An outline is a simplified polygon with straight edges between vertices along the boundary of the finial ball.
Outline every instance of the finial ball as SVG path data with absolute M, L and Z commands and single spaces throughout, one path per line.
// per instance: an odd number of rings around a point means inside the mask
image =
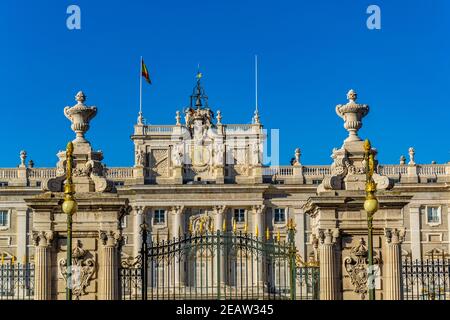
M 75 99 L 76 101 L 80 103 L 84 103 L 86 99 L 86 97 L 84 93 L 82 92 L 84 91 L 80 91 L 76 94 Z
M 347 99 L 351 102 L 355 102 L 357 98 L 357 93 L 352 89 L 348 91 L 347 95 Z

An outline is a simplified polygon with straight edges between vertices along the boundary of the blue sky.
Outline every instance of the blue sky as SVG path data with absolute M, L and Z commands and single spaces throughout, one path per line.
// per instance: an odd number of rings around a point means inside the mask
M 342 121 L 335 113 L 335 104 L 346 102 L 346 93 L 351 87 L 359 93 L 359 102 L 368 104 L 372 108 L 359 135 L 368 137 L 379 151 L 379 160 L 383 163 L 396 163 L 411 145 L 416 148 L 416 161 L 423 163 L 450 161 L 449 107 L 450 95 L 450 4 L 448 0 L 419 1 L 341 0 L 290 1 L 206 0 L 184 1 L 144 1 L 42 0 L 38 1 L 2 0 L 0 4 L 0 59 L 1 153 L 0 167 L 15 167 L 19 162 L 19 151 L 24 148 L 39 167 L 55 166 L 57 153 L 75 136 L 62 112 L 65 106 L 74 104 L 74 96 L 80 88 L 87 94 L 89 105 L 95 105 L 100 109 L 87 135 L 94 148 L 103 150 L 106 164 L 110 166 L 131 166 L 134 158 L 130 137 L 137 116 L 139 101 L 139 57 L 143 55 L 153 80 L 153 86 L 144 85 L 144 114 L 150 124 L 173 124 L 176 110 L 181 110 L 188 104 L 199 62 L 204 75 L 203 82 L 213 110 L 221 109 L 224 123 L 249 123 L 254 109 L 254 53 L 259 55 L 260 91 L 259 100 L 261 119 L 266 129 L 280 129 L 280 161 L 287 164 L 295 148 L 301 147 L 303 164 L 329 164 L 332 148 L 341 146 L 346 134 Z M 66 8 L 74 3 L 81 8 L 81 30 L 67 30 L 66 25 Z M 381 30 L 369 30 L 366 26 L 366 9 L 372 3 L 381 7 Z

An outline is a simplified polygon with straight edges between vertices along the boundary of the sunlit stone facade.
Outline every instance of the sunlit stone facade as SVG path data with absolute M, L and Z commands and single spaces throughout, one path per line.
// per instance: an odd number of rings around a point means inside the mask
M 87 119 L 77 120 L 65 110 L 66 116 L 72 121 L 79 155 L 86 155 L 85 160 L 77 162 L 78 178 L 78 193 L 93 193 L 110 192 L 127 201 L 132 210 L 120 217 L 117 228 L 123 237 L 122 258 L 137 256 L 141 245 L 140 226 L 144 221 L 148 224 L 151 237 L 162 239 L 197 230 L 200 220 L 211 230 L 232 228 L 234 223 L 238 231 L 265 232 L 285 238 L 289 219 L 293 219 L 296 226 L 295 240 L 298 252 L 304 261 L 318 261 L 332 247 L 324 247 L 338 241 L 340 250 L 344 253 L 357 245 L 357 238 L 364 237 L 367 225 L 363 207 L 342 214 L 336 220 L 325 218 L 323 203 L 329 200 L 332 215 L 338 215 L 334 201 L 345 192 L 359 192 L 363 198 L 364 185 L 361 158 L 361 139 L 356 135 L 369 108 L 356 104 L 356 92 L 349 92 L 347 105 L 337 106 L 337 112 L 343 119 L 349 135 L 341 149 L 333 150 L 333 164 L 315 165 L 302 165 L 300 149 L 293 150 L 293 162 L 287 166 L 264 166 L 267 134 L 256 111 L 252 118 L 252 124 L 229 124 L 223 121 L 221 112 L 210 107 L 203 88 L 198 80 L 187 108 L 181 112 L 177 111 L 174 124 L 162 125 L 145 125 L 140 114 L 131 139 L 135 149 L 135 164 L 129 167 L 109 168 L 103 165 L 103 153 L 93 151 L 84 135 L 96 110 Z M 399 164 L 379 164 L 376 169 L 380 194 L 385 194 L 398 210 L 394 219 L 382 212 L 383 224 L 374 240 L 375 250 L 385 251 L 385 240 L 391 243 L 390 237 L 385 237 L 382 228 L 394 228 L 402 233 L 401 255 L 409 255 L 413 258 L 422 258 L 433 254 L 447 257 L 450 249 L 450 164 L 421 164 L 416 161 L 414 148 L 409 148 L 408 159 L 402 156 Z M 27 162 L 26 152 L 21 151 L 18 168 L 0 168 L 0 251 L 4 263 L 36 260 L 36 247 L 41 241 L 37 233 L 46 221 L 34 222 L 35 213 L 24 200 L 46 193 L 60 191 L 64 178 L 65 152 L 58 152 L 58 165 L 54 168 L 38 168 Z M 342 269 L 336 276 L 343 279 L 337 297 L 331 293 L 330 298 L 352 297 L 353 288 L 348 282 L 348 277 Z M 86 108 L 84 95 L 79 93 L 72 113 L 81 108 Z M 104 236 L 105 247 L 113 236 Z M 310 207 L 315 200 L 319 204 L 317 210 Z M 343 199 L 341 206 L 348 205 Z M 106 158 L 115 157 L 107 153 Z

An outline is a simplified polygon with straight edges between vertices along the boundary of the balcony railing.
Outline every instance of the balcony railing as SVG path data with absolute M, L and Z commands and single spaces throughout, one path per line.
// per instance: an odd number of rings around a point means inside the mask
M 323 176 L 331 174 L 331 170 L 330 166 L 304 166 L 303 169 L 303 174 L 306 176 Z
M 271 176 L 275 175 L 280 176 L 293 176 L 293 167 L 291 166 L 276 166 L 274 167 L 264 167 L 263 170 L 263 175 L 266 176 Z
M 131 167 L 114 167 L 110 168 L 106 168 L 105 173 L 106 177 L 113 180 L 118 179 L 129 179 L 133 178 L 133 168 Z

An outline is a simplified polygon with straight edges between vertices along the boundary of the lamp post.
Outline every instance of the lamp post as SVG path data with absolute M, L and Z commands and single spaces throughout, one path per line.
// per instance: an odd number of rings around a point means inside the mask
M 374 281 L 373 252 L 373 217 L 375 213 L 378 209 L 378 201 L 375 195 L 376 189 L 376 184 L 373 179 L 374 167 L 374 153 L 372 150 L 371 145 L 369 140 L 365 140 L 364 144 L 364 148 L 365 154 L 364 154 L 366 169 L 366 184 L 365 186 L 366 196 L 364 204 L 364 208 L 367 212 L 368 230 L 368 282 L 369 300 L 375 300 L 375 287 L 373 281 Z
M 73 152 L 74 148 L 72 142 L 68 142 L 66 150 L 66 179 L 64 187 L 64 201 L 62 205 L 62 210 L 67 216 L 67 253 L 66 266 L 67 270 L 66 283 L 66 300 L 72 300 L 72 215 L 76 212 L 77 208 L 77 203 L 73 196 L 75 193 L 75 187 L 72 180 L 73 156 Z

